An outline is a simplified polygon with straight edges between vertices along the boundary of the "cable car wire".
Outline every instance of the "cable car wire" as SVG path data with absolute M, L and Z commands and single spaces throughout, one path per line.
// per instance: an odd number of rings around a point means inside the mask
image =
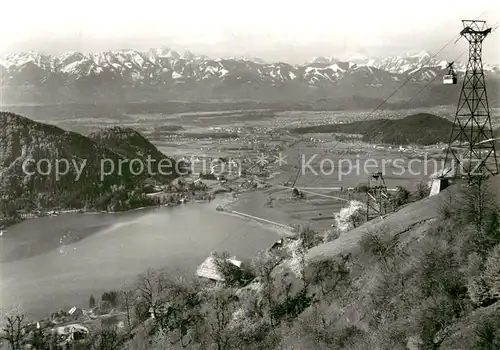
M 412 80 L 413 76 L 411 73 L 406 80 L 394 91 L 386 98 L 373 110 L 368 114 L 367 119 L 372 115 L 378 110 L 392 97 L 400 90 L 410 81 Z M 433 55 L 421 66 L 425 67 L 433 59 L 443 51 L 455 40 L 455 36 L 450 40 Z M 340 142 L 341 141 L 337 141 L 332 148 L 327 149 L 324 153 L 328 153 L 337 147 Z M 489 11 L 486 10 L 476 18 L 476 20 L 480 18 Z M 345 156 L 352 148 L 348 148 L 340 157 Z M 352 131 L 352 133 L 359 128 L 361 124 L 357 124 Z M 419 92 L 420 93 L 431 83 L 427 83 Z M 383 125 L 376 129 L 377 131 L 384 126 L 390 121 L 386 121 Z M 314 179 L 305 186 L 306 187 L 316 181 L 318 180 Z M 319 159 L 318 161 L 310 165 L 312 166 L 316 164 L 323 159 Z M 459 59 L 467 50 L 465 50 L 455 61 Z M 402 106 L 406 105 L 413 99 L 411 99 Z M 458 34 L 458 39 L 461 38 L 461 34 Z M 403 109 L 400 106 L 399 110 Z
M 406 79 L 400 87 L 399 87 L 392 93 L 367 116 L 370 116 L 378 110 L 382 106 L 403 87 L 412 79 L 410 75 L 407 80 Z M 435 57 L 445 49 L 449 44 L 455 40 L 455 36 L 454 38 L 445 44 L 439 51 L 429 58 L 429 59 L 424 65 L 428 63 Z M 214 245 L 213 249 L 217 248 L 227 240 L 232 233 L 228 233 L 221 241 Z M 424 89 L 432 83 L 432 81 L 424 86 L 417 94 L 421 93 Z M 334 146 L 334 147 L 324 152 L 327 153 L 334 149 L 339 143 L 338 141 Z M 300 176 L 300 172 L 301 170 L 299 166 L 298 172 L 299 172 L 294 182 L 296 182 Z M 483 16 L 488 10 L 485 10 L 476 20 Z M 292 189 L 294 188 L 283 186 L 278 186 L 287 189 Z M 403 106 L 410 102 L 413 97 L 406 102 Z M 309 193 L 314 194 L 314 192 L 309 191 Z M 465 52 L 458 56 L 461 57 Z M 317 181 L 314 178 L 313 181 Z M 436 78 L 434 76 L 434 81 Z M 312 183 L 311 181 L 308 185 Z M 317 194 L 320 195 L 322 194 Z

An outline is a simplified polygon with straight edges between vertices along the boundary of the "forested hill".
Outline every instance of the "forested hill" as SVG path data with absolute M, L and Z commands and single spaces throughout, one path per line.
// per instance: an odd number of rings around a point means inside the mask
M 363 141 L 398 145 L 413 144 L 427 145 L 442 142 L 447 142 L 453 125 L 453 121 L 431 114 L 422 113 L 408 116 L 402 119 L 382 119 L 362 121 L 357 121 L 349 123 L 302 127 L 294 129 L 293 132 L 302 134 L 311 133 L 338 133 L 357 134 L 362 135 Z
M 141 135 L 133 130 L 114 128 L 88 137 L 50 125 L 37 122 L 16 114 L 0 112 L 0 187 L 2 212 L 4 216 L 18 209 L 67 208 L 80 208 L 84 207 L 102 210 L 119 210 L 146 204 L 148 200 L 141 190 L 146 182 L 167 181 L 175 176 L 175 162 L 170 158 L 171 167 L 165 166 L 164 171 L 173 175 L 159 177 L 144 171 L 140 173 L 131 172 L 127 162 L 120 173 L 118 169 L 119 160 L 144 159 L 149 155 L 157 162 L 166 157 Z M 55 168 L 58 159 L 61 173 L 57 177 Z M 114 172 L 111 168 L 111 163 L 115 168 Z M 69 166 L 66 172 L 66 161 Z M 23 164 L 27 165 L 23 171 Z

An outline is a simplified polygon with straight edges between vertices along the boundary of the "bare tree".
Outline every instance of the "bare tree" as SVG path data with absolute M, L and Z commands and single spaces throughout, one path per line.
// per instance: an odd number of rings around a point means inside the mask
M 6 315 L 4 320 L 4 324 L 2 328 L 2 332 L 0 335 L 0 339 L 4 340 L 8 343 L 12 350 L 19 350 L 22 348 L 24 331 L 26 326 L 25 319 L 25 314 L 21 311 L 16 308 L 16 309 L 10 312 Z
M 218 350 L 227 349 L 231 338 L 227 328 L 231 321 L 233 313 L 234 312 L 237 299 L 230 289 L 217 289 L 210 294 L 207 301 L 208 309 L 205 313 L 206 320 L 210 328 L 210 336 L 212 339 Z
M 414 190 L 414 195 L 418 201 L 424 198 L 429 196 L 430 190 L 429 186 L 425 183 L 423 182 L 419 182 L 416 187 L 415 192 Z
M 302 247 L 307 250 L 313 247 L 322 243 L 322 237 L 315 231 L 311 228 L 312 227 L 299 225 L 295 227 L 294 226 L 294 231 L 296 235 L 296 236 L 301 242 Z
M 340 259 L 328 259 L 314 262 L 311 267 L 312 273 L 311 279 L 313 284 L 319 285 L 323 297 L 326 296 L 333 292 L 338 286 L 344 283 L 348 283 L 350 271 L 348 267 L 348 264 L 350 260 L 350 255 L 340 256 Z
M 309 247 L 308 242 L 304 238 L 300 238 L 289 245 L 289 252 L 291 256 L 288 262 L 288 266 L 296 277 L 301 279 L 303 286 L 303 288 L 307 288 L 309 281 L 306 277 L 306 269 L 308 262 L 307 255 Z
M 496 199 L 491 190 L 489 185 L 482 176 L 476 176 L 471 179 L 467 188 L 463 192 L 462 207 L 467 220 L 475 225 L 477 233 L 480 235 L 489 234 L 498 229 L 498 207 L 496 203 Z M 497 242 L 493 242 L 488 248 L 492 248 Z
M 129 333 L 132 331 L 131 314 L 130 312 L 133 305 L 133 295 L 132 291 L 128 290 L 124 290 L 122 291 L 123 297 L 123 304 L 125 308 L 127 326 Z
M 198 326 L 202 319 L 200 312 L 201 302 L 199 286 L 195 283 L 187 281 L 182 278 L 172 279 L 168 279 L 165 274 L 160 283 L 161 284 L 160 293 L 154 304 L 154 316 L 159 329 L 169 338 L 172 345 L 177 344 L 185 348 L 195 341 L 195 337 Z
M 391 271 L 395 268 L 394 259 L 398 257 L 404 257 L 405 253 L 400 249 L 399 242 L 399 234 L 392 236 L 370 232 L 369 232 L 361 239 L 361 246 L 365 253 L 368 253 L 374 255 L 379 263 L 381 263 L 383 268 L 388 271 Z
M 500 245 L 498 245 L 493 249 L 492 249 L 486 261 L 485 265 L 485 269 L 483 274 L 485 283 L 488 288 L 491 300 L 500 300 Z
M 274 280 L 273 271 L 278 265 L 282 263 L 284 259 L 284 255 L 282 251 L 275 252 L 266 251 L 262 251 L 258 253 L 256 258 L 252 261 L 252 265 L 255 272 L 261 283 L 263 284 L 265 297 L 268 304 L 269 310 L 271 310 L 274 304 L 273 299 L 273 288 Z M 273 326 L 273 319 L 272 314 L 273 313 L 269 312 L 269 321 L 271 326 Z
M 466 243 L 468 247 L 465 253 L 479 252 L 484 258 L 492 248 L 500 242 L 500 211 L 498 207 L 497 200 L 486 179 L 481 176 L 474 176 L 469 178 L 468 184 L 462 187 L 460 192 L 456 196 L 454 205 L 450 205 L 448 218 L 453 218 L 451 222 L 456 228 L 463 232 L 465 227 L 471 227 L 475 232 L 471 231 Z M 451 240 L 456 237 L 450 237 Z
M 141 275 L 136 285 L 136 290 L 138 294 L 140 299 L 144 302 L 149 312 L 156 318 L 157 316 L 157 308 L 161 305 L 162 301 L 161 299 L 167 287 L 167 275 L 163 272 L 156 272 L 149 269 L 145 274 Z
M 95 350 L 120 349 L 125 342 L 125 338 L 121 335 L 119 333 L 116 326 L 106 326 L 101 321 L 101 326 L 97 333 L 86 342 L 86 347 Z
M 323 301 L 315 304 L 301 315 L 294 324 L 291 334 L 291 338 L 294 343 L 298 341 L 300 345 L 306 345 L 310 348 L 315 348 L 319 349 L 324 348 L 335 348 L 336 325 L 338 315 L 332 310 L 333 308 L 327 303 Z

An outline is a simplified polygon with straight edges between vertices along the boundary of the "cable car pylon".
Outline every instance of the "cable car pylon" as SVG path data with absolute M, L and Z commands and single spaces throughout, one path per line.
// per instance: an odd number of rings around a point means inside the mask
M 366 220 L 368 221 L 376 217 L 382 217 L 389 212 L 389 198 L 388 191 L 383 174 L 381 171 L 369 174 L 368 181 L 368 185 L 366 191 Z
M 482 44 L 487 35 L 492 32 L 492 28 L 487 27 L 486 21 L 474 20 L 463 20 L 463 29 L 459 34 L 469 42 L 469 57 L 454 121 L 447 148 L 445 160 L 446 167 L 440 175 L 442 181 L 445 188 L 449 179 L 458 178 L 465 178 L 470 181 L 477 176 L 484 177 L 498 174 L 499 169 L 495 146 L 496 140 L 493 136 L 492 127 L 482 62 Z

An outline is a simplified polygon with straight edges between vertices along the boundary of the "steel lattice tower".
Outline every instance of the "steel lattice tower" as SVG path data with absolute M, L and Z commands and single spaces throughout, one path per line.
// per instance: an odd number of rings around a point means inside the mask
M 464 177 L 470 179 L 476 175 L 485 176 L 498 174 L 498 165 L 493 135 L 482 61 L 482 42 L 492 29 L 488 28 L 485 21 L 471 20 L 463 20 L 463 30 L 459 33 L 469 41 L 469 56 L 453 127 L 450 137 L 445 160 L 446 164 L 454 162 L 449 169 L 451 177 Z
M 382 172 L 378 172 L 370 175 L 368 181 L 368 185 L 366 193 L 366 215 L 368 220 L 385 215 L 388 211 L 388 198 L 389 198 L 384 178 Z

